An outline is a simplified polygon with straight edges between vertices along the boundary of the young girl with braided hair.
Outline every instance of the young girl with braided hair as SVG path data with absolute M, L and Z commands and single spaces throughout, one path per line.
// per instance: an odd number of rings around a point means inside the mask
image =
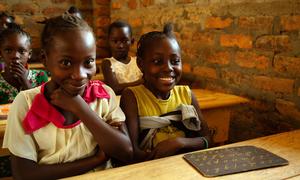
M 84 20 L 65 12 L 62 16 L 55 17 L 47 20 L 41 36 L 42 51 L 41 55 L 46 68 L 51 74 L 51 80 L 43 86 L 20 92 L 13 103 L 8 116 L 8 123 L 5 133 L 3 147 L 8 148 L 12 155 L 11 162 L 14 179 L 56 179 L 85 173 L 95 168 L 104 169 L 110 166 L 110 157 L 125 162 L 132 159 L 132 146 L 126 130 L 124 114 L 117 104 L 113 90 L 99 81 L 90 80 L 96 71 L 96 50 L 95 39 L 92 30 Z
M 27 63 L 31 56 L 31 40 L 30 35 L 26 32 L 18 25 L 14 23 L 8 23 L 5 28 L 0 33 L 0 56 L 2 57 L 4 64 L 4 71 L 0 75 L 0 104 L 12 103 L 15 97 L 20 90 L 24 90 L 39 86 L 44 83 L 48 81 L 48 77 L 46 72 L 42 70 L 32 70 L 28 69 Z
M 202 117 L 200 109 L 196 99 L 189 87 L 176 85 L 180 79 L 182 72 L 182 66 L 180 48 L 172 32 L 172 28 L 171 24 L 167 24 L 164 28 L 163 32 L 157 31 L 150 32 L 142 35 L 138 43 L 137 52 L 137 63 L 143 74 L 144 83 L 140 85 L 128 88 L 123 91 L 121 98 L 121 106 L 126 116 L 126 122 L 134 151 L 134 161 L 137 162 L 169 156 L 189 151 L 207 148 L 212 144 L 211 139 L 206 122 Z

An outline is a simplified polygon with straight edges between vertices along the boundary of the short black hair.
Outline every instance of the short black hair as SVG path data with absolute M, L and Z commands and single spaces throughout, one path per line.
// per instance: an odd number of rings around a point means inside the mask
M 155 41 L 160 40 L 158 39 L 168 38 L 176 40 L 176 38 L 173 33 L 173 27 L 172 23 L 168 23 L 164 25 L 163 31 L 152 31 L 142 35 L 139 40 L 137 44 L 137 52 L 136 54 L 137 58 L 143 58 L 145 53 L 148 48 L 148 46 L 154 42 Z
M 112 29 L 117 28 L 119 28 L 128 27 L 130 34 L 131 38 L 132 36 L 132 28 L 129 23 L 125 22 L 127 21 L 119 20 L 114 21 L 113 24 L 112 22 L 108 28 L 108 36 L 110 36 Z
M 78 17 L 73 15 L 68 12 L 65 12 L 63 15 L 47 19 L 43 22 L 45 25 L 41 35 L 41 45 L 43 49 L 46 49 L 51 41 L 56 34 L 56 33 L 61 32 L 66 30 L 77 29 L 83 30 L 87 30 L 93 33 L 92 29 L 91 28 L 86 21 L 81 18 Z
M 7 38 L 9 35 L 14 34 L 19 34 L 23 35 L 27 37 L 29 43 L 31 43 L 31 38 L 29 34 L 25 31 L 23 29 L 21 26 L 15 23 L 9 23 L 8 25 L 7 23 L 7 28 L 3 29 L 0 33 L 0 45 L 4 42 L 5 38 Z

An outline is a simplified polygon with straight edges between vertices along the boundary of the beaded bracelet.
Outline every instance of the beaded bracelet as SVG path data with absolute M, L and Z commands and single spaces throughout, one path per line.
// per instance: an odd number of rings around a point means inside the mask
M 208 140 L 204 137 L 199 137 L 203 140 L 205 147 L 206 150 L 208 147 Z

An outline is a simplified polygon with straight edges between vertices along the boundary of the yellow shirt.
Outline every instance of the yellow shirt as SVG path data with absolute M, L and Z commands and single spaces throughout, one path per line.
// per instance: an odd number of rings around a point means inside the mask
M 147 89 L 144 85 L 137 85 L 139 86 L 129 87 L 129 88 L 134 94 L 135 96 L 137 101 L 138 111 L 139 116 L 159 116 L 166 113 L 173 111 L 181 104 L 184 104 L 191 105 L 192 100 L 191 99 L 191 91 L 189 87 L 187 86 L 176 86 L 172 89 L 170 93 L 170 97 L 166 100 L 157 99 L 152 93 L 151 91 Z
M 191 105 L 192 100 L 191 95 L 191 89 L 187 86 L 176 86 L 171 90 L 169 98 L 166 100 L 158 99 L 153 95 L 151 91 L 147 89 L 144 85 L 141 85 L 128 88 L 134 93 L 137 103 L 138 109 L 138 113 L 139 117 L 148 116 L 158 116 L 175 110 L 180 104 L 184 104 Z M 150 149 L 154 148 L 159 142 L 169 139 L 179 137 L 185 137 L 184 132 L 171 125 L 161 128 L 159 128 L 152 141 Z
M 93 155 L 97 143 L 88 128 L 82 122 L 78 125 L 69 129 L 58 128 L 51 123 L 42 128 L 37 130 L 31 134 L 26 134 L 23 129 L 22 122 L 31 106 L 34 98 L 40 91 L 41 87 L 25 90 L 27 91 L 22 91 L 18 94 L 10 108 L 4 139 L 3 146 L 4 148 L 8 148 L 11 153 L 19 157 L 31 160 L 41 164 L 53 164 L 70 162 Z M 109 120 L 116 121 L 125 121 L 125 116 L 124 114 L 116 102 L 115 95 L 112 89 L 105 85 L 104 87 L 111 97 L 110 99 L 97 99 L 93 102 L 89 104 L 90 108 L 98 114 L 100 118 L 105 121 Z

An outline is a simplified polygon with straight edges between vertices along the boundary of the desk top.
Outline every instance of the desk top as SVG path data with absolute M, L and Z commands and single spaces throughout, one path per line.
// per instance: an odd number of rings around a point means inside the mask
M 258 170 L 235 174 L 216 177 L 219 179 L 236 179 L 240 180 L 245 178 L 250 179 L 275 179 L 300 178 L 300 130 L 278 134 L 232 144 L 218 147 L 213 149 L 238 146 L 251 145 L 263 148 L 288 160 L 290 165 Z M 102 179 L 116 180 L 121 179 L 171 179 L 214 179 L 212 178 L 205 178 L 182 158 L 183 155 L 174 156 L 155 160 L 112 169 L 71 177 L 67 179 L 79 180 Z
M 208 109 L 220 107 L 224 107 L 236 105 L 249 102 L 249 99 L 242 97 L 230 94 L 221 93 L 203 89 L 192 89 L 193 92 L 199 104 L 201 109 Z

